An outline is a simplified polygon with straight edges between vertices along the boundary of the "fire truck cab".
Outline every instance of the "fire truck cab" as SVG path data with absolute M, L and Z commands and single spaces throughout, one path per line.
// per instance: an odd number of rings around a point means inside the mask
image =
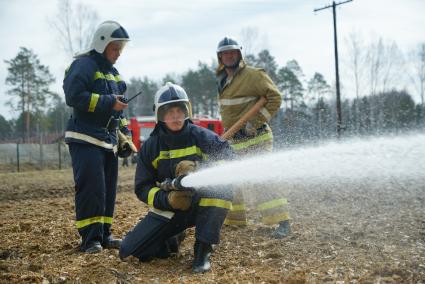
M 144 141 L 148 139 L 156 124 L 154 116 L 138 116 L 130 118 L 128 127 L 132 132 L 132 139 L 134 144 L 139 151 Z M 223 134 L 223 128 L 221 120 L 208 117 L 209 116 L 195 116 L 191 119 L 194 124 L 211 130 L 219 135 Z

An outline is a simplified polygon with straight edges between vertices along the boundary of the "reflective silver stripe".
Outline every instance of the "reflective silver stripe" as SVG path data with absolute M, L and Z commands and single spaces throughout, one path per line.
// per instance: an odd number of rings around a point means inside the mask
M 115 145 L 110 144 L 95 138 L 88 135 L 75 132 L 71 131 L 66 131 L 65 134 L 65 138 L 70 138 L 77 139 L 88 142 L 91 144 L 93 144 L 101 147 L 104 148 L 113 150 L 115 154 L 117 151 L 117 146 Z
M 260 109 L 260 113 L 268 120 L 266 121 L 270 121 L 271 117 L 271 115 L 266 108 L 265 109 L 264 107 Z
M 220 104 L 224 106 L 238 105 L 241 104 L 249 102 L 257 99 L 259 97 L 254 96 L 250 96 L 248 97 L 244 97 L 232 99 L 220 99 Z
M 174 215 L 176 213 L 169 211 L 165 211 L 150 207 L 149 211 L 161 216 L 166 217 L 164 218 L 171 219 Z

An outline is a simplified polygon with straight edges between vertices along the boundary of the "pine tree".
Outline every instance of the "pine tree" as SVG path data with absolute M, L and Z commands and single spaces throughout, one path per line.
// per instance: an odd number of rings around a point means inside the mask
M 58 96 L 50 91 L 48 86 L 56 80 L 51 74 L 48 67 L 41 64 L 36 54 L 33 54 L 32 50 L 22 47 L 16 57 L 10 60 L 5 60 L 5 63 L 8 64 L 8 75 L 6 78 L 6 84 L 13 87 L 6 92 L 13 97 L 6 104 L 10 106 L 13 110 L 18 111 L 24 116 L 25 133 L 23 136 L 24 139 L 30 135 L 31 116 L 41 112 L 44 108 L 48 106 L 48 100 L 50 96 Z

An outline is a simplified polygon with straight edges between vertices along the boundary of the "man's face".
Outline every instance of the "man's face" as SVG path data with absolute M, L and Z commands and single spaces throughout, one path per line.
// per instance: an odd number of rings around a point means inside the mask
M 184 125 L 184 122 L 186 117 L 185 113 L 180 107 L 176 106 L 172 107 L 168 110 L 167 111 L 164 116 L 164 122 L 167 127 L 168 128 L 172 131 L 178 131 L 182 129 Z
M 239 58 L 239 51 L 237 50 L 225 50 L 227 51 L 222 51 L 220 54 L 222 63 L 226 66 L 233 66 L 238 62 Z
M 122 41 L 112 41 L 114 42 L 110 42 L 105 49 L 104 54 L 105 58 L 112 64 L 115 64 L 119 57 L 121 53 L 125 43 Z

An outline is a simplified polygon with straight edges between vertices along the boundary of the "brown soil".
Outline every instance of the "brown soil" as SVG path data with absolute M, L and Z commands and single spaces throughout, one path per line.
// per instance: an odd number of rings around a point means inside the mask
M 425 180 L 379 185 L 374 184 L 326 186 L 311 188 L 293 188 L 285 191 L 290 203 L 292 219 L 292 235 L 282 240 L 270 239 L 272 229 L 255 222 L 246 228 L 223 227 L 221 244 L 216 247 L 212 257 L 212 271 L 201 275 L 192 275 L 190 267 L 192 258 L 193 228 L 189 233 L 178 256 L 140 264 L 134 257 L 122 262 L 117 256 L 117 250 L 106 250 L 96 255 L 89 255 L 78 252 L 79 238 L 74 225 L 73 185 L 71 169 L 0 174 L 0 279 L 1 283 L 207 283 L 425 283 Z M 147 211 L 146 206 L 135 198 L 132 187 L 135 167 L 121 170 L 113 229 L 115 236 L 123 236 Z M 256 220 L 258 216 L 251 212 L 251 218 Z

